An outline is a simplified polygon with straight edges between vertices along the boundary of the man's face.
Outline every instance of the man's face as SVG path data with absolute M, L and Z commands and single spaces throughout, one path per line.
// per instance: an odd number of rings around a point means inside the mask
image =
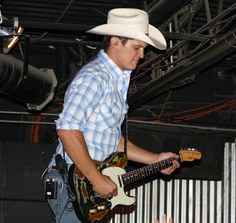
M 139 40 L 133 40 L 129 39 L 125 44 L 122 44 L 120 39 L 119 46 L 117 49 L 116 56 L 116 64 L 123 70 L 134 70 L 137 66 L 140 59 L 144 57 L 144 50 L 147 46 L 148 45 L 144 42 Z

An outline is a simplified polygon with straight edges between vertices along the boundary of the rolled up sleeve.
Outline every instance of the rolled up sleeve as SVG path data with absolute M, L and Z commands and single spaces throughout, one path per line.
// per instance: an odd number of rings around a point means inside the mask
M 87 77 L 85 78 L 80 78 L 74 81 L 69 87 L 66 93 L 64 105 L 62 113 L 59 115 L 59 119 L 56 122 L 56 128 L 58 129 L 79 130 L 83 132 L 87 121 L 96 106 L 100 100 L 102 92 L 101 82 L 98 78 L 94 77 Z

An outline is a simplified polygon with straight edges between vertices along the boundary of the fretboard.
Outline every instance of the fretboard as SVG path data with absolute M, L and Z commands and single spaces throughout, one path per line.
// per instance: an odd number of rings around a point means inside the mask
M 128 172 L 121 175 L 124 186 L 125 186 L 140 180 L 148 176 L 150 176 L 161 171 L 162 170 L 172 166 L 173 162 L 173 158 L 169 159 L 168 159 L 149 165 L 145 166 L 141 168 Z

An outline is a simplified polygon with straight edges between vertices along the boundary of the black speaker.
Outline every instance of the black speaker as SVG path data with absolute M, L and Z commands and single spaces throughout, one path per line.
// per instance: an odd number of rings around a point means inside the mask
M 3 223 L 15 223 L 19 222 L 26 223 L 53 223 L 55 222 L 54 217 L 51 211 L 46 202 L 40 202 L 20 201 L 0 201 L 0 222 Z
M 54 217 L 46 201 L 41 180 L 41 176 L 55 151 L 55 145 L 47 144 L 34 144 L 19 142 L 10 142 L 2 141 L 0 144 L 0 213 L 0 223 L 14 223 L 18 222 L 31 223 L 54 223 Z
M 0 155 L 1 179 L 1 193 L 0 198 L 7 200 L 39 201 L 40 202 L 45 201 L 45 196 L 43 190 L 41 179 L 42 174 L 46 168 L 52 156 L 55 151 L 56 146 L 49 144 L 35 144 L 19 142 L 0 142 Z

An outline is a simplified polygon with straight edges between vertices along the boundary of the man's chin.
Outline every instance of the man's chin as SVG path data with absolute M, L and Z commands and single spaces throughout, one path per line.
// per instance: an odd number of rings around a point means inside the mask
M 136 69 L 137 68 L 137 64 L 130 66 L 128 70 L 132 70 L 131 71 Z

